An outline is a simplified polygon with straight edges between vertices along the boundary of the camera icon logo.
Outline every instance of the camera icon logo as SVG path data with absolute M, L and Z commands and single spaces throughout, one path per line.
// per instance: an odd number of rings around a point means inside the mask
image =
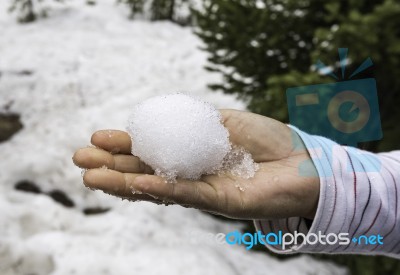
M 349 80 L 354 76 L 372 65 L 372 61 L 369 57 L 350 76 L 348 80 L 331 83 L 288 88 L 286 92 L 288 106 L 289 120 L 291 124 L 304 131 L 310 134 L 322 136 L 329 138 L 342 145 L 346 145 L 356 147 L 359 142 L 378 140 L 382 138 L 382 132 L 376 84 L 376 80 L 372 78 Z M 339 51 L 342 79 L 345 79 L 345 68 L 347 60 L 347 48 L 340 48 Z M 328 67 L 324 65 L 321 61 L 318 61 L 317 68 L 338 80 L 337 75 L 333 74 Z M 380 169 L 379 160 L 376 159 L 373 165 L 367 169 L 372 172 Z M 333 147 L 328 157 L 330 162 L 333 157 Z
M 382 133 L 380 120 L 379 109 L 375 79 L 369 78 L 367 79 L 354 80 L 332 83 L 306 86 L 287 89 L 287 99 L 290 123 L 298 128 L 311 134 L 324 136 L 333 140 L 340 144 L 353 146 L 356 147 L 358 142 L 377 140 L 382 138 Z
M 334 128 L 335 128 L 341 132 L 348 134 L 354 133 L 364 128 L 366 125 L 370 117 L 370 108 L 367 100 L 360 93 L 353 91 L 342 91 L 337 94 L 333 97 L 329 103 L 328 108 L 328 118 Z M 357 110 L 359 114 L 355 118 L 350 121 L 346 121 L 346 119 L 343 119 L 339 114 L 340 107 L 347 103 L 348 101 L 352 105 L 351 109 L 347 111 L 345 115 L 350 115 L 352 111 Z

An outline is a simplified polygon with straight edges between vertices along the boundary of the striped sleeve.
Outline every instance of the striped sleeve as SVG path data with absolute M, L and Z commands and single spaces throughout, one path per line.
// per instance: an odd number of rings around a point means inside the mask
M 352 254 L 384 255 L 400 259 L 400 213 L 399 209 L 400 173 L 400 150 L 387 153 L 374 154 L 351 147 L 341 146 L 330 140 L 323 137 L 309 135 L 293 127 L 292 128 L 299 134 L 305 145 L 318 172 L 320 180 L 320 193 L 317 211 L 313 222 L 299 217 L 293 217 L 286 219 L 255 220 L 256 230 L 268 236 L 272 235 L 280 237 L 273 242 L 267 238 L 266 246 L 274 252 L 285 254 L 299 252 L 310 253 L 329 253 Z

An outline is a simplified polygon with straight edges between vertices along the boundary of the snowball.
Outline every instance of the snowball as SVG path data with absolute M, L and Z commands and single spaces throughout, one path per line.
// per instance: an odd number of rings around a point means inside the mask
M 132 153 L 154 169 L 156 174 L 171 179 L 178 177 L 189 179 L 197 179 L 203 174 L 212 173 L 221 168 L 222 162 L 231 148 L 228 131 L 221 122 L 221 116 L 214 106 L 199 99 L 183 94 L 174 94 L 163 96 L 153 97 L 135 106 L 129 121 L 128 132 L 132 139 Z

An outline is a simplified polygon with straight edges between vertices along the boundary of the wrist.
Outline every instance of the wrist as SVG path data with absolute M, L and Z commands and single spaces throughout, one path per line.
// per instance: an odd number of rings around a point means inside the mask
M 315 217 L 316 212 L 318 207 L 319 199 L 319 195 L 320 183 L 319 178 L 313 178 L 311 179 L 310 180 L 310 185 L 311 187 L 307 196 L 306 200 L 306 204 L 307 206 L 303 215 L 301 216 L 304 218 L 313 220 Z

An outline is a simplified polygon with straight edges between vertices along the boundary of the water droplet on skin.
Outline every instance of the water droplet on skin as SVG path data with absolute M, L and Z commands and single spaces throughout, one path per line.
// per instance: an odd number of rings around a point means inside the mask
M 113 132 L 111 130 L 108 130 L 107 134 L 108 132 L 108 136 L 110 139 L 113 135 Z
M 236 183 L 235 186 L 237 188 L 242 192 L 246 191 L 245 190 L 245 188 L 238 183 Z

